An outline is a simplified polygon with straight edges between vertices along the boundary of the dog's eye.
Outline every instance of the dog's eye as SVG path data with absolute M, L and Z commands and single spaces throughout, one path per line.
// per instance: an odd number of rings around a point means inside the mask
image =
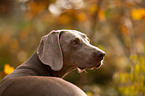
M 77 40 L 73 40 L 72 44 L 74 45 L 78 44 L 78 41 Z
M 79 44 L 79 39 L 77 38 L 71 42 L 73 43 L 71 44 L 75 45 Z

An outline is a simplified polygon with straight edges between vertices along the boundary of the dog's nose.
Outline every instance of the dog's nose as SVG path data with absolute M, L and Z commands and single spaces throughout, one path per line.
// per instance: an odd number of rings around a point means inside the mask
M 100 50 L 97 54 L 97 56 L 101 58 L 105 56 L 105 52 L 100 52 Z
M 94 57 L 100 60 L 102 60 L 105 55 L 105 52 L 101 51 L 96 51 L 98 52 L 94 52 L 93 55 Z
M 97 51 L 99 52 L 96 52 L 96 56 L 100 59 L 103 59 L 104 55 L 105 57 L 105 52 L 101 51 Z

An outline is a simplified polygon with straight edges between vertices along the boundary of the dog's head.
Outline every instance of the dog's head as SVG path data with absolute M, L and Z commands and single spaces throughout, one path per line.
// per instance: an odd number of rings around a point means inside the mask
M 42 63 L 43 63 L 50 66 L 54 71 L 58 71 L 62 69 L 64 63 L 68 65 L 66 66 L 77 67 L 81 69 L 92 68 L 96 67 L 97 68 L 100 66 L 105 55 L 105 52 L 94 46 L 89 43 L 89 39 L 85 34 L 75 30 L 53 30 L 53 31 L 49 33 L 49 34 L 42 37 L 40 44 L 37 50 L 37 52 L 38 56 Z

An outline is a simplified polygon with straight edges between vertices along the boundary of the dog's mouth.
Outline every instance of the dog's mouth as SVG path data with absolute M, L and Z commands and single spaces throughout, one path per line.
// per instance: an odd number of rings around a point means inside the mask
M 94 65 L 96 66 L 91 67 L 93 66 L 89 67 L 78 67 L 78 71 L 81 72 L 86 70 L 84 69 L 91 69 L 89 70 L 96 69 L 100 68 L 103 62 L 103 60 L 102 60 L 98 63 Z
M 97 66 L 94 67 L 96 68 L 100 68 L 100 67 L 102 64 L 100 61 Z
M 94 67 L 96 68 L 100 68 L 103 63 L 103 61 L 104 59 L 100 61 L 97 65 L 97 66 Z

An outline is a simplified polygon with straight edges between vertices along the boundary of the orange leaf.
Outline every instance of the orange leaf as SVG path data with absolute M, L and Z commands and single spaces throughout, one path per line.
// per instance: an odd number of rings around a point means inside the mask
M 98 12 L 98 19 L 103 22 L 104 20 L 105 22 L 105 13 L 103 9 L 100 9 Z
M 145 9 L 141 8 L 139 9 L 134 9 L 131 11 L 131 15 L 133 19 L 138 20 L 140 20 L 144 18 L 145 16 Z
M 124 36 L 128 34 L 127 28 L 125 26 L 121 25 L 120 24 L 120 28 L 121 32 Z
M 10 64 L 5 64 L 4 67 L 4 72 L 7 74 L 9 74 L 14 71 L 14 68 L 9 65 Z
M 94 15 L 98 9 L 98 6 L 95 4 L 94 4 L 90 7 L 89 11 L 90 15 Z
M 78 14 L 77 17 L 78 21 L 82 22 L 86 20 L 87 18 L 86 14 L 82 12 Z
M 59 22 L 62 24 L 67 24 L 71 21 L 70 20 L 69 16 L 65 15 L 63 15 L 59 17 Z

